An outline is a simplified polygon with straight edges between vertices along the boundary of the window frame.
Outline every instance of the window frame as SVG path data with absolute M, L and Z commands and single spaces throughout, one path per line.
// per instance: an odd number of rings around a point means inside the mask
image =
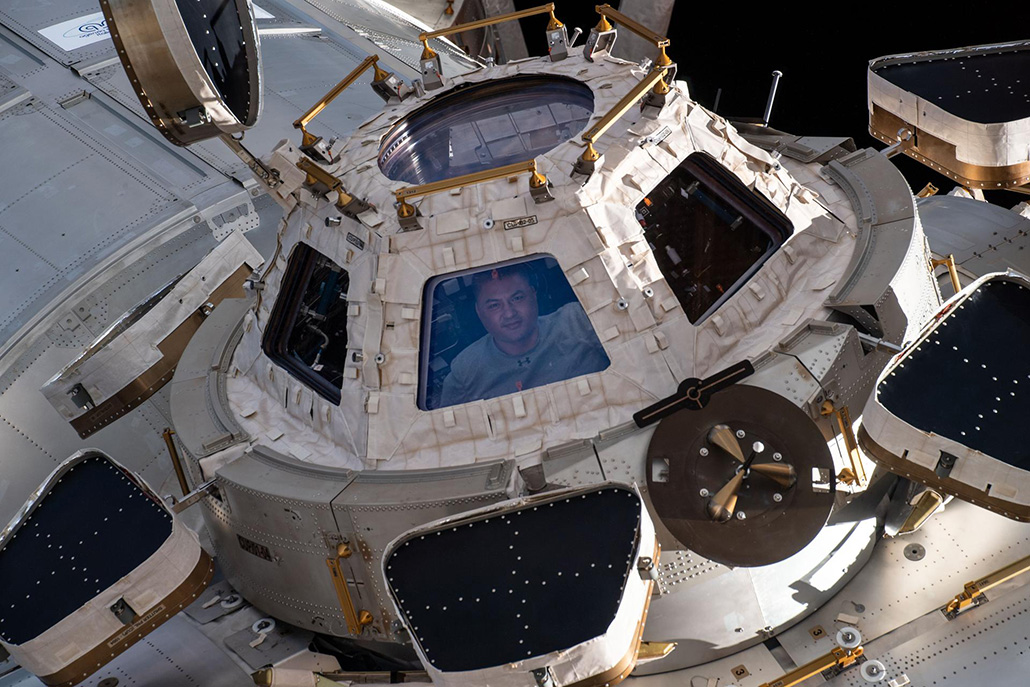
M 296 325 L 298 314 L 308 288 L 319 258 L 324 258 L 339 267 L 348 280 L 347 293 L 350 287 L 350 273 L 331 258 L 308 244 L 299 241 L 292 250 L 280 283 L 280 289 L 272 308 L 261 342 L 262 351 L 278 366 L 323 398 L 336 405 L 340 404 L 342 396 L 342 384 L 338 387 L 300 360 L 298 356 L 289 349 L 289 341 Z
M 708 194 L 730 207 L 770 238 L 774 243 L 725 289 L 723 293 L 694 320 L 690 318 L 687 307 L 680 297 L 679 291 L 662 268 L 661 263 L 655 255 L 659 270 L 666 281 L 691 324 L 698 327 L 711 317 L 751 279 L 772 256 L 782 247 L 794 232 L 794 226 L 790 219 L 761 193 L 746 186 L 741 179 L 704 151 L 695 151 L 682 160 L 673 171 L 663 177 L 634 207 L 635 216 L 645 199 L 681 170 L 692 176 Z M 648 229 L 645 225 L 641 230 L 653 253 L 657 254 L 659 247 L 654 246 L 648 234 Z
M 549 259 L 554 261 L 574 298 L 563 305 L 574 303 L 582 310 L 593 331 L 598 345 L 608 359 L 608 365 L 600 370 L 561 380 L 563 382 L 604 371 L 611 368 L 612 360 L 593 324 L 573 285 L 568 279 L 557 257 L 549 253 L 534 253 L 529 255 L 481 265 L 451 272 L 432 275 L 423 285 L 418 346 L 418 371 L 416 395 L 416 405 L 420 411 L 434 412 L 457 407 L 471 403 L 496 399 L 510 394 L 504 394 L 486 399 L 448 405 L 438 405 L 431 408 L 426 404 L 429 387 L 431 343 L 433 332 L 433 292 L 444 281 L 473 275 L 490 270 Z M 550 385 L 546 384 L 541 386 L 527 387 L 523 392 Z

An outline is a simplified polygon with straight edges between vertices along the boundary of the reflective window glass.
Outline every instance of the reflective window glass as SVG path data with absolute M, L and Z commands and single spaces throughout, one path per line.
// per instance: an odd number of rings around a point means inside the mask
M 428 410 L 510 394 L 606 369 L 611 362 L 557 261 L 552 256 L 532 256 L 526 259 L 430 278 L 424 292 L 420 372 L 419 407 Z
M 349 283 L 348 273 L 328 258 L 305 244 L 297 244 L 290 258 L 262 342 L 263 351 L 275 362 L 326 399 L 338 404 L 347 352 L 347 295 Z
M 640 222 L 660 269 L 691 322 L 697 324 L 707 318 L 759 269 L 764 262 L 793 233 L 790 220 L 763 197 L 744 186 L 738 178 L 705 153 L 693 153 L 636 206 L 636 217 Z
M 533 75 L 514 77 L 461 86 L 437 97 L 399 122 L 384 138 L 379 155 L 379 167 L 388 178 L 413 184 L 424 184 L 532 159 L 579 134 L 593 113 L 593 94 L 589 86 L 573 79 L 556 76 Z

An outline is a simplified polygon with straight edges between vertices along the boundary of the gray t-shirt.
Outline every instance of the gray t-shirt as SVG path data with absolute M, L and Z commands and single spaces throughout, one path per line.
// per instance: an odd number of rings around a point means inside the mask
M 508 355 L 497 348 L 491 335 L 485 335 L 457 355 L 451 364 L 451 369 L 443 384 L 439 408 L 513 393 L 599 371 L 608 367 L 610 361 L 580 304 L 574 301 L 563 306 L 554 312 L 538 318 L 539 337 L 537 345 L 528 352 L 518 356 Z

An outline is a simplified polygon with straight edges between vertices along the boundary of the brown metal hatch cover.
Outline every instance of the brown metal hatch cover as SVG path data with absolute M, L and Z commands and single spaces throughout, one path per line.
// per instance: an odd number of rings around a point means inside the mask
M 662 420 L 649 444 L 647 479 L 652 502 L 663 523 L 683 545 L 702 556 L 727 565 L 750 567 L 776 563 L 800 551 L 818 534 L 828 518 L 834 501 L 833 463 L 824 437 L 809 417 L 789 400 L 769 390 L 738 384 L 715 395 L 702 411 L 683 410 Z

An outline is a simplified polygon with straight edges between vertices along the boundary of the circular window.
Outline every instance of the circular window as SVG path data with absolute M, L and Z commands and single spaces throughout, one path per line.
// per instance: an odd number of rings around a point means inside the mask
M 566 77 L 535 75 L 521 76 L 462 86 L 438 97 L 401 120 L 386 136 L 381 147 L 378 162 L 381 170 L 388 178 L 413 184 L 429 183 L 532 159 L 578 134 L 585 126 L 593 113 L 593 92 L 583 83 Z

